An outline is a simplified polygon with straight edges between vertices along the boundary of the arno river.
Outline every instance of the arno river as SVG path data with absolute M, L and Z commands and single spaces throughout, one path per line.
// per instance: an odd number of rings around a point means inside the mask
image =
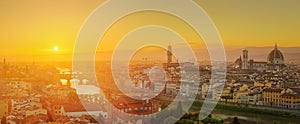
M 275 120 L 278 121 L 282 124 L 290 124 L 288 123 L 294 124 L 298 124 L 299 122 L 299 118 L 294 118 L 284 117 L 268 115 L 260 114 L 249 113 L 241 112 L 234 111 L 228 110 L 215 109 L 212 114 L 213 118 L 225 119 L 231 117 L 237 117 L 241 119 L 254 121 L 257 122 L 262 122 L 268 124 L 273 124 L 271 123 Z

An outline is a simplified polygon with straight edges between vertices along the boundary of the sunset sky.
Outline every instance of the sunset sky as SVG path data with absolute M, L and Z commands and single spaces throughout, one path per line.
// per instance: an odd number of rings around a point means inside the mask
M 104 0 L 17 0 L 0 0 L 0 57 L 19 56 L 38 56 L 58 54 L 72 54 L 75 41 L 82 25 L 92 11 L 102 4 Z M 291 47 L 300 46 L 300 14 L 300 0 L 253 0 L 249 1 L 231 0 L 207 1 L 195 0 L 208 14 L 214 22 L 223 40 L 225 47 L 243 47 L 258 46 L 256 47 L 273 46 L 276 41 L 282 47 Z M 148 24 L 153 22 L 149 21 L 150 18 L 157 17 L 163 21 L 155 23 L 157 24 L 173 26 L 175 30 L 187 35 L 190 43 L 198 43 L 198 39 L 191 29 L 186 28 L 184 23 L 179 20 L 170 24 L 168 20 L 177 20 L 169 15 L 164 15 L 155 13 L 145 18 L 140 18 L 144 16 L 141 12 L 140 15 L 132 15 L 132 17 L 124 18 L 117 27 L 111 29 L 110 35 L 119 35 L 119 39 L 127 30 L 133 28 L 127 25 L 126 21 L 141 19 L 137 22 L 134 22 L 135 26 Z M 54 51 L 53 46 L 58 46 L 60 50 Z M 105 51 L 111 49 L 101 49 L 101 46 L 99 51 Z M 186 30 L 179 30 L 183 28 Z M 121 28 L 121 30 L 116 30 Z

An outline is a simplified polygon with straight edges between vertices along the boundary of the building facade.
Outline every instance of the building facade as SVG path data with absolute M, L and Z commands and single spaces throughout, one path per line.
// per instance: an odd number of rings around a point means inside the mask
M 270 69 L 274 69 L 279 70 L 285 67 L 285 61 L 283 53 L 278 49 L 277 44 L 275 44 L 275 46 L 273 50 L 269 53 L 267 57 L 267 61 L 256 61 L 252 59 L 249 60 L 248 51 L 246 49 L 242 51 L 242 57 L 239 58 L 235 61 L 234 66 L 243 70 L 253 70 L 262 71 Z
M 298 88 L 280 89 L 282 88 L 267 88 L 263 90 L 263 101 L 264 105 L 270 106 L 274 106 L 283 108 L 300 109 L 300 89 Z

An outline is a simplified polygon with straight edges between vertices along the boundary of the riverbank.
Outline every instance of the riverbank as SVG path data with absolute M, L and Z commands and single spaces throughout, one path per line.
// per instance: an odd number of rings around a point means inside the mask
M 282 111 L 276 111 L 267 109 L 253 108 L 246 107 L 242 106 L 229 105 L 225 104 L 220 104 L 218 103 L 215 108 L 216 109 L 228 110 L 235 111 L 241 111 L 247 113 L 263 114 L 268 115 L 276 116 L 287 117 L 292 118 L 290 117 L 295 117 L 300 118 L 300 116 L 295 113 Z M 191 112 L 199 111 L 201 108 L 203 103 L 200 101 L 195 101 L 190 109 Z
M 300 117 L 298 116 L 294 113 L 278 111 L 269 110 L 267 109 L 249 108 L 242 106 L 237 106 L 222 104 L 217 104 L 215 108 L 212 113 L 213 116 L 220 119 L 224 119 L 236 117 L 243 119 L 248 120 L 259 122 L 267 124 L 272 124 L 273 121 L 277 121 L 282 123 L 286 123 L 297 124 L 298 120 L 300 120 Z M 200 101 L 195 101 L 189 111 L 192 112 L 199 112 L 201 108 L 203 103 Z

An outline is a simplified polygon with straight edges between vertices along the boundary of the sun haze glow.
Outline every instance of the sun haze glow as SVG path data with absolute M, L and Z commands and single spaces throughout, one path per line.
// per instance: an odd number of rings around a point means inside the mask
M 37 1 L 36 0 L 24 1 L 0 0 L 0 52 L 0 56 L 6 56 L 13 61 L 49 60 L 46 56 L 51 55 L 54 51 L 64 55 L 63 59 L 69 61 L 71 60 L 77 35 L 80 31 L 85 21 L 94 10 L 106 0 L 91 0 L 87 1 L 81 0 L 75 0 L 55 1 L 51 0 Z M 248 1 L 233 0 L 217 2 L 213 1 L 193 0 L 205 10 L 215 24 L 221 36 L 227 51 L 248 47 L 268 47 L 272 48 L 276 41 L 280 47 L 300 47 L 299 43 L 300 39 L 299 35 L 300 29 L 300 13 L 299 0 L 284 1 L 280 0 Z M 111 27 L 111 31 L 104 40 L 108 40 L 105 44 L 101 44 L 98 50 L 101 52 L 113 51 L 113 47 L 118 43 L 118 38 L 121 38 L 133 29 L 139 26 L 158 24 L 165 26 L 171 27 L 185 36 L 190 36 L 187 40 L 193 44 L 192 48 L 206 49 L 205 45 L 201 45 L 197 39 L 194 31 L 179 18 L 174 17 L 170 14 L 164 14 L 160 12 L 147 11 L 143 13 L 142 12 L 129 15 L 121 21 L 117 22 L 115 27 Z M 54 45 L 60 46 L 58 51 L 54 50 Z M 197 16 L 192 13 L 188 13 L 190 17 Z M 100 49 L 101 46 L 107 46 L 103 49 Z M 39 54 L 39 58 L 35 57 Z
M 53 49 L 54 51 L 58 51 L 59 49 L 59 47 L 58 46 L 54 46 Z

